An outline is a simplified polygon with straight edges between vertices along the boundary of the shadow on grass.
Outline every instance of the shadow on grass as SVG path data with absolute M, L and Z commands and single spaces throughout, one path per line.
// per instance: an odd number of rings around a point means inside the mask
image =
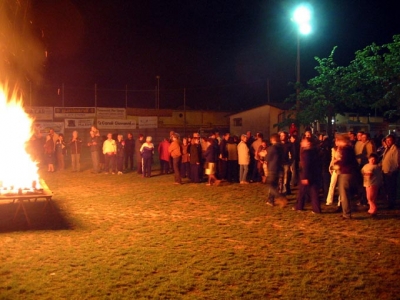
M 18 210 L 19 203 L 11 201 L 0 203 L 0 233 L 31 230 L 72 230 L 73 228 L 72 224 L 62 212 L 56 201 L 52 200 L 50 202 L 42 200 L 35 201 L 25 201 L 23 204 L 26 212 L 26 216 L 22 207 Z

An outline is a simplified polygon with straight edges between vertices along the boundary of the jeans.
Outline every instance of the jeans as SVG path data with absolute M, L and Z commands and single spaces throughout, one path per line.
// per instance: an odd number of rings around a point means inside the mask
M 242 182 L 247 180 L 248 167 L 250 166 L 247 165 L 238 165 L 240 166 L 240 170 L 239 181 Z
M 396 172 L 388 173 L 384 173 L 383 175 L 383 179 L 384 183 L 385 193 L 387 197 L 388 203 L 390 208 L 394 208 L 397 196 L 397 183 L 398 171 L 394 171 Z
M 104 166 L 105 172 L 109 172 L 111 168 L 111 172 L 115 172 L 115 159 L 116 155 L 114 154 L 105 154 L 105 168 Z
M 79 173 L 80 169 L 80 154 L 71 154 L 72 167 L 72 171 L 78 171 Z
M 279 174 L 268 171 L 268 175 L 266 180 L 267 192 L 267 201 L 272 204 L 274 204 L 275 197 L 276 198 L 281 197 L 278 191 L 279 175 Z
M 343 217 L 350 218 L 351 216 L 350 198 L 351 190 L 351 183 L 353 176 L 350 174 L 339 174 L 338 179 L 338 183 L 339 193 L 341 200 L 341 204 L 343 213 Z
M 172 160 L 173 167 L 174 173 L 174 178 L 176 183 L 181 183 L 180 168 L 181 161 L 181 157 L 173 157 Z
M 97 151 L 92 151 L 91 154 L 92 163 L 93 167 L 93 172 L 98 173 L 99 171 L 99 152 Z

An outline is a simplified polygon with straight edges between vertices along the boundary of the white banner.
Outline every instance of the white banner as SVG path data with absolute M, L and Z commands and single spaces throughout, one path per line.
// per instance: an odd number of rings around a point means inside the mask
M 40 132 L 42 135 L 46 135 L 49 133 L 50 129 L 54 129 L 54 130 L 57 134 L 62 133 L 64 133 L 64 123 L 62 122 L 34 122 L 33 124 L 33 128 L 36 132 Z
M 97 118 L 100 119 L 126 119 L 126 109 L 124 108 L 107 108 L 97 107 L 96 110 Z
M 48 121 L 52 121 L 53 119 L 53 107 L 42 107 L 36 106 L 38 107 L 31 106 L 27 106 L 25 107 L 24 108 L 26 113 L 30 115 L 30 117 L 34 118 L 35 120 Z
M 96 108 L 94 107 L 54 107 L 54 117 L 57 118 L 95 118 L 96 112 Z
M 71 129 L 76 128 L 91 128 L 91 125 L 92 127 L 94 123 L 94 119 L 66 119 L 64 120 L 65 124 L 65 128 Z
M 151 116 L 147 117 L 138 117 L 139 128 L 141 129 L 152 128 L 158 128 L 158 118 L 155 116 Z
M 98 119 L 96 124 L 98 129 L 125 129 L 127 130 L 136 129 L 136 120 L 125 120 L 117 119 L 119 120 L 103 119 Z

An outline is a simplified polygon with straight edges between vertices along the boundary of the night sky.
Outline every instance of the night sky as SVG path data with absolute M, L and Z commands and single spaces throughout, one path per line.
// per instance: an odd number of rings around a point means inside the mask
M 183 89 L 186 88 L 186 104 L 191 108 L 236 110 L 244 109 L 267 103 L 267 81 L 269 81 L 270 102 L 281 102 L 293 92 L 288 83 L 295 81 L 296 49 L 296 27 L 290 20 L 292 11 L 298 2 L 294 1 L 242 0 L 218 1 L 168 1 L 72 0 L 52 1 L 39 0 L 31 2 L 36 24 L 45 33 L 41 39 L 49 53 L 45 62 L 39 100 L 34 100 L 41 105 L 60 105 L 60 95 L 58 90 L 64 82 L 65 106 L 94 106 L 94 83 L 98 86 L 98 106 L 125 106 L 125 88 L 128 87 L 128 106 L 154 108 L 156 75 L 160 75 L 160 108 L 176 108 L 183 104 Z M 364 1 L 322 0 L 310 2 L 313 6 L 313 34 L 301 38 L 301 72 L 302 82 L 315 76 L 315 56 L 323 58 L 329 55 L 334 46 L 338 46 L 335 58 L 339 64 L 346 65 L 354 58 L 354 52 L 374 42 L 380 45 L 392 41 L 392 36 L 400 33 L 400 19 L 391 1 Z

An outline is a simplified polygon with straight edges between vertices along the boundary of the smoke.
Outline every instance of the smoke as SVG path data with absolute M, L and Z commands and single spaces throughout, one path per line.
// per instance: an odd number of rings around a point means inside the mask
M 43 64 L 46 58 L 46 52 L 41 42 L 41 33 L 39 28 L 37 28 L 30 13 L 30 0 L 0 0 L 0 83 L 8 82 L 10 87 L 17 86 L 25 95 L 31 84 L 38 85 L 42 79 L 42 75 Z

